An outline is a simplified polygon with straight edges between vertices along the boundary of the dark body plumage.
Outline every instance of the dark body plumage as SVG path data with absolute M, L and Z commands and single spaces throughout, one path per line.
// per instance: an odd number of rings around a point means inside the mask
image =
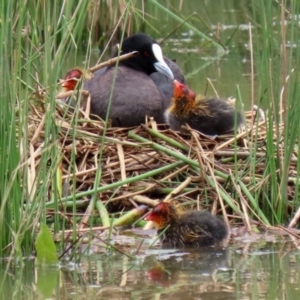
M 208 99 L 199 97 L 195 98 L 195 94 L 187 87 L 174 80 L 174 92 L 170 107 L 165 111 L 165 119 L 171 129 L 180 131 L 182 125 L 187 124 L 192 128 L 208 135 L 218 135 L 227 133 L 231 131 L 236 127 L 240 126 L 244 122 L 241 113 L 235 110 L 233 106 L 227 101 L 219 99 L 211 98 Z
M 146 220 L 154 222 L 158 235 L 162 234 L 160 238 L 163 245 L 169 247 L 190 247 L 211 246 L 220 242 L 226 238 L 228 234 L 228 230 L 224 222 L 207 211 L 191 211 L 182 213 L 178 213 L 175 207 L 169 203 L 162 202 L 155 207 L 146 218 Z
M 166 76 L 158 72 L 157 72 L 150 74 L 150 77 L 154 82 L 157 88 L 162 96 L 164 105 L 164 110 L 163 112 L 170 106 L 174 91 L 174 85 L 173 80 Z M 182 71 L 177 64 L 173 61 L 165 57 L 164 58 L 165 61 L 172 71 L 174 76 L 174 79 L 183 84 L 186 84 L 186 81 L 182 72 Z M 163 117 L 163 115 L 161 112 L 161 117 Z M 164 119 L 162 119 L 162 122 L 164 122 Z
M 150 37 L 144 34 L 137 34 L 124 40 L 122 47 L 121 55 L 135 51 L 139 51 L 138 55 L 126 60 L 120 62 L 118 68 L 112 95 L 112 100 L 110 109 L 109 118 L 112 122 L 112 126 L 127 127 L 139 125 L 145 121 L 145 115 L 153 117 L 159 123 L 164 123 L 164 111 L 169 106 L 171 97 L 173 92 L 173 72 L 176 79 L 185 82 L 181 71 L 177 64 L 170 60 L 162 57 L 160 62 L 156 59 L 160 57 L 153 54 L 158 50 L 158 44 Z M 103 119 L 106 118 L 116 66 L 112 66 L 97 71 L 92 78 L 84 82 L 83 89 L 88 90 L 91 96 L 91 113 L 97 115 Z M 157 62 L 163 64 L 163 70 L 157 67 Z

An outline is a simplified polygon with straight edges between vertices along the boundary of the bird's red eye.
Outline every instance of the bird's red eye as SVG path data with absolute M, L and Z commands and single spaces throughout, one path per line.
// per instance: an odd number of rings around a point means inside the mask
M 143 56 L 148 57 L 149 57 L 149 52 L 145 51 L 143 52 Z

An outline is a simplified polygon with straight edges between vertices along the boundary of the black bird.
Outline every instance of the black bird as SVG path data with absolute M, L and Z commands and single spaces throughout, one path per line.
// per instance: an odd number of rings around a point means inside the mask
M 146 34 L 139 33 L 125 39 L 121 46 L 121 54 L 125 54 L 134 51 L 138 51 L 137 55 L 129 59 L 121 61 L 118 66 L 115 82 L 113 88 L 113 81 L 116 69 L 115 66 L 104 68 L 96 72 L 92 78 L 84 82 L 83 89 L 88 90 L 91 96 L 91 113 L 105 119 L 106 117 L 110 96 L 111 98 L 111 105 L 109 114 L 109 118 L 112 122 L 112 126 L 125 127 L 136 126 L 144 123 L 146 115 L 153 117 L 159 123 L 164 123 L 164 112 L 169 105 L 173 92 L 173 86 L 174 72 L 176 80 L 185 83 L 184 78 L 180 69 L 176 63 L 168 59 L 164 59 L 161 48 L 156 41 Z M 116 51 L 114 56 L 118 56 Z

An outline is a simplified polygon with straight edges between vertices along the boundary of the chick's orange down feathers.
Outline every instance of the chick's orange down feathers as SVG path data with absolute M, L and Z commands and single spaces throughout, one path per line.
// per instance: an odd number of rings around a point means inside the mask
M 171 129 L 176 130 L 180 130 L 182 125 L 188 124 L 192 128 L 208 135 L 218 135 L 230 132 L 236 127 L 240 126 L 244 122 L 240 112 L 236 111 L 231 104 L 224 100 L 212 98 L 207 99 L 207 98 L 196 97 L 194 92 L 189 89 L 186 85 L 182 84 L 175 80 L 174 81 L 174 91 L 170 106 L 165 113 L 165 118 Z
M 68 72 L 63 80 L 59 80 L 61 81 L 61 85 L 66 93 L 67 90 L 68 91 L 74 90 L 78 82 L 82 77 L 83 76 L 83 72 L 79 69 L 73 69 Z

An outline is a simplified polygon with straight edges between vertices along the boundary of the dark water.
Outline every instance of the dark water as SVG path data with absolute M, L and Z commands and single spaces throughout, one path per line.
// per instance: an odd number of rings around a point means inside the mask
M 2 289 L 2 299 L 137 299 L 222 299 L 226 300 L 233 299 L 299 299 L 300 291 L 300 253 L 293 243 L 267 236 L 255 241 L 237 242 L 225 249 L 203 249 L 184 251 L 154 249 L 150 250 L 142 248 L 134 261 L 116 251 L 103 253 L 103 248 L 95 246 L 93 254 L 82 256 L 77 264 L 65 263 L 61 269 L 39 269 L 34 267 L 34 261 L 22 263 L 9 269 L 9 274 Z M 130 246 L 120 248 L 127 253 L 134 252 L 130 237 L 128 241 Z M 0 268 L 0 275 L 5 271 Z M 127 239 L 123 237 L 123 242 Z

